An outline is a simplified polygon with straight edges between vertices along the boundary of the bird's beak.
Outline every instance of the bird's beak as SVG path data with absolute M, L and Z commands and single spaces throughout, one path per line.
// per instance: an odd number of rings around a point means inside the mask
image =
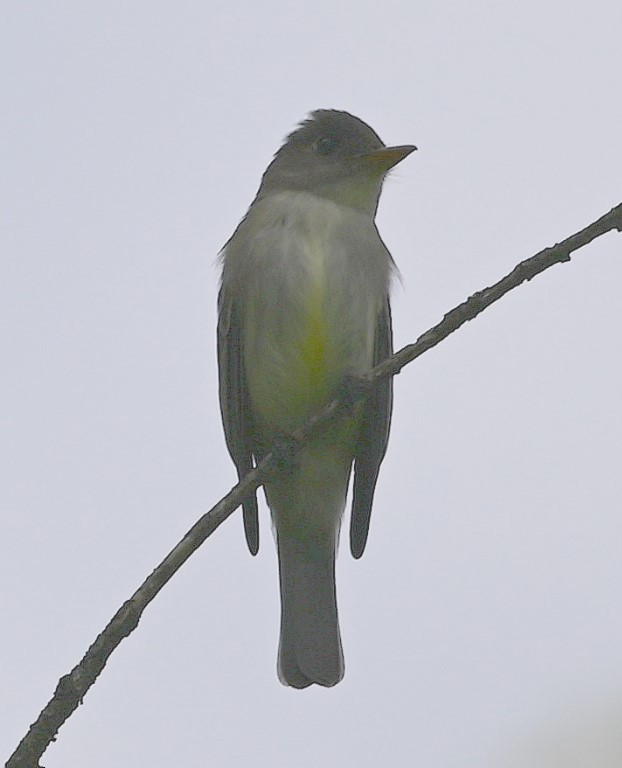
M 364 165 L 379 172 L 383 172 L 387 171 L 396 165 L 418 148 L 413 145 L 400 145 L 402 146 L 385 147 L 370 153 L 360 156 L 360 159 Z

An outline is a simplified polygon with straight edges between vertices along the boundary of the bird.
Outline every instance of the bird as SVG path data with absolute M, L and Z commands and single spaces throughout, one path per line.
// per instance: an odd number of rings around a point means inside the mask
M 217 339 L 220 405 L 226 443 L 240 480 L 280 441 L 284 441 L 347 385 L 393 354 L 392 327 L 389 291 L 396 266 L 376 227 L 375 218 L 383 182 L 388 172 L 417 148 L 412 145 L 386 146 L 370 126 L 345 110 L 319 109 L 310 113 L 287 137 L 264 172 L 255 199 L 220 253 L 222 268 L 219 294 Z M 281 613 L 277 671 L 281 683 L 301 690 L 313 684 L 330 687 L 342 681 L 345 669 L 336 598 L 335 559 L 351 473 L 353 478 L 350 545 L 354 558 L 360 558 L 366 546 L 374 491 L 387 446 L 392 412 L 392 378 L 380 379 L 349 414 L 311 437 L 283 470 L 272 474 L 264 484 L 278 553 Z M 243 503 L 244 530 L 249 551 L 256 555 L 259 545 L 258 507 L 255 491 Z

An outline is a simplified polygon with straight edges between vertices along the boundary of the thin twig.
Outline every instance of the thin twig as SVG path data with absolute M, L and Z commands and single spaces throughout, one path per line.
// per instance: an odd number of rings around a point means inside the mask
M 136 627 L 146 607 L 191 555 L 242 502 L 244 498 L 261 485 L 272 468 L 273 456 L 270 452 L 261 463 L 195 524 L 138 589 L 123 605 L 88 650 L 82 660 L 71 672 L 60 679 L 54 695 L 6 764 L 6 768 L 37 768 L 39 759 L 62 725 L 78 706 L 103 669 L 113 651 Z M 511 290 L 557 263 L 570 261 L 570 254 L 611 230 L 622 231 L 622 203 L 592 224 L 558 244 L 541 252 L 517 265 L 508 275 L 489 288 L 483 289 L 446 314 L 441 322 L 420 336 L 416 343 L 405 347 L 371 371 L 365 379 L 371 383 L 383 377 L 399 373 L 403 367 L 437 344 Z M 298 451 L 311 432 L 321 428 L 349 405 L 335 399 L 308 421 L 294 436 Z

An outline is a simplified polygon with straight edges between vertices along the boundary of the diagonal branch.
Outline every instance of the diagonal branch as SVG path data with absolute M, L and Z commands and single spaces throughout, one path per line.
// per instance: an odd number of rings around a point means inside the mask
M 6 768 L 37 768 L 39 759 L 60 728 L 80 703 L 101 672 L 114 650 L 136 627 L 146 607 L 191 555 L 242 502 L 248 495 L 259 487 L 273 469 L 274 455 L 272 451 L 211 510 L 203 515 L 132 596 L 123 604 L 74 669 L 60 679 L 53 697 L 43 710 L 6 764 Z M 570 254 L 604 234 L 615 229 L 622 233 L 622 203 L 578 233 L 522 262 L 497 283 L 476 293 L 467 300 L 446 314 L 441 322 L 420 336 L 416 342 L 405 347 L 372 370 L 365 379 L 369 384 L 383 377 L 397 374 L 407 365 L 513 289 L 557 263 L 570 262 Z M 335 399 L 313 417 L 293 436 L 297 451 L 308 436 L 354 405 Z

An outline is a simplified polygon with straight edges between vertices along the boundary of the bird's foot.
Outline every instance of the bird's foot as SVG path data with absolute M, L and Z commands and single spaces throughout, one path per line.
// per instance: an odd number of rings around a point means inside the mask
M 275 474 L 282 475 L 291 475 L 296 467 L 296 458 L 298 443 L 295 437 L 285 434 L 281 434 L 275 438 L 271 449 L 272 459 L 270 465 L 271 469 Z
M 348 374 L 343 379 L 339 389 L 338 396 L 341 407 L 346 410 L 350 410 L 358 403 L 365 399 L 369 394 L 372 388 L 372 384 L 364 377 Z

